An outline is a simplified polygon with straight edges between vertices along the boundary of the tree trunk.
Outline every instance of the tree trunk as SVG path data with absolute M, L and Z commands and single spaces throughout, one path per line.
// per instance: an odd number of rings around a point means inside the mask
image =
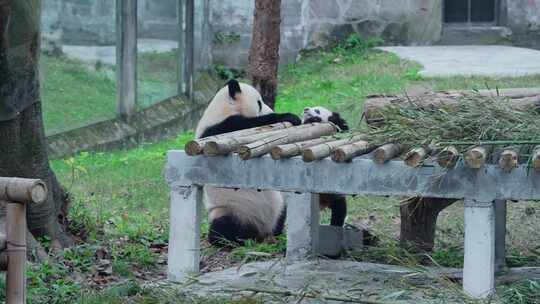
M 0 176 L 11 177 L 37 178 L 46 181 L 49 192 L 48 198 L 45 203 L 37 205 L 30 205 L 27 211 L 28 228 L 35 237 L 47 236 L 54 240 L 52 245 L 59 246 L 66 246 L 71 244 L 71 239 L 64 231 L 63 226 L 67 212 L 68 196 L 57 180 L 49 165 L 46 139 L 42 117 L 39 82 L 38 62 L 39 56 L 40 22 L 41 1 L 37 0 L 20 1 L 16 0 L 0 0 Z
M 274 109 L 277 92 L 277 76 L 279 61 L 280 33 L 281 13 L 281 0 L 275 0 L 271 1 L 265 0 L 255 0 L 254 24 L 253 28 L 252 41 L 249 56 L 249 73 L 254 87 L 261 93 L 263 100 L 270 108 Z
M 432 252 L 434 245 L 437 218 L 439 213 L 444 209 L 458 200 L 454 199 L 416 197 L 415 197 L 402 203 L 400 207 L 401 221 L 400 243 L 402 247 L 410 250 L 414 252 Z

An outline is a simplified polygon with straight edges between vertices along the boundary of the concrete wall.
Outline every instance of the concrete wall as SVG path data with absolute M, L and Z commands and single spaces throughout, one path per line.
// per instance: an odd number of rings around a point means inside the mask
M 358 33 L 364 37 L 381 36 L 388 45 L 432 45 L 441 39 L 443 0 L 282 0 L 282 20 L 281 63 L 290 63 L 296 60 L 300 50 L 324 46 L 344 38 L 353 33 Z M 198 67 L 208 67 L 212 64 L 223 64 L 230 67 L 246 67 L 251 40 L 254 0 L 195 0 L 196 11 L 195 16 L 195 60 Z M 42 0 L 44 36 L 53 39 L 61 37 L 64 44 L 114 44 L 116 39 L 115 30 L 115 1 L 109 0 Z M 502 4 L 501 15 L 501 25 L 509 27 L 509 42 L 518 45 L 540 48 L 540 0 L 500 0 Z M 176 39 L 176 8 L 178 0 L 138 0 L 140 21 L 139 38 Z
M 442 14 L 442 0 L 402 0 L 400 6 L 393 0 L 282 0 L 282 25 L 281 58 L 282 63 L 294 62 L 300 50 L 324 46 L 345 38 L 352 33 L 358 33 L 364 37 L 379 36 L 384 38 L 387 44 L 431 44 L 440 39 Z M 210 0 L 211 11 L 210 22 L 214 38 L 212 42 L 212 54 L 214 62 L 236 67 L 246 66 L 251 38 L 251 30 L 253 15 L 254 0 Z
M 421 0 L 406 0 L 400 1 L 400 5 L 396 5 L 396 1 L 390 0 L 381 0 L 377 1 L 367 0 L 312 0 L 308 2 L 305 21 L 307 33 L 307 47 L 323 46 L 329 41 L 334 41 L 342 39 L 354 32 L 366 37 L 379 36 L 383 38 L 387 44 L 431 44 L 439 40 L 441 29 L 442 1 L 438 0 L 425 1 Z
M 110 0 L 43 0 L 42 5 L 42 28 L 44 33 L 54 38 L 60 35 L 62 43 L 70 45 L 114 45 L 116 41 L 116 33 L 115 29 L 116 21 L 116 1 Z M 177 0 L 138 0 L 139 30 L 139 38 L 148 38 L 173 40 L 177 38 Z
M 506 8 L 507 12 L 506 24 L 512 31 L 511 40 L 515 45 L 530 47 L 540 49 L 540 0 L 506 0 Z

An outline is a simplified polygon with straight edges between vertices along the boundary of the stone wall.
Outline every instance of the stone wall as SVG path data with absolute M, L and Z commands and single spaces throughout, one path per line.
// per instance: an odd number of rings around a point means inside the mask
M 324 46 L 343 39 L 353 33 L 358 33 L 365 37 L 379 36 L 386 40 L 386 44 L 406 44 L 410 45 L 425 44 L 432 44 L 440 39 L 442 14 L 442 0 L 405 0 L 397 7 L 395 0 L 282 0 L 282 25 L 281 58 L 282 63 L 294 62 L 300 50 Z M 234 67 L 246 66 L 251 38 L 251 30 L 253 15 L 254 0 L 210 0 L 211 11 L 210 22 L 214 38 L 212 42 L 212 53 L 214 62 Z
M 354 32 L 366 37 L 381 36 L 387 45 L 430 45 L 440 40 L 442 29 L 442 0 L 282 0 L 282 18 L 281 63 L 290 63 L 296 60 L 300 50 L 321 47 L 342 39 Z M 242 68 L 247 65 L 253 16 L 254 0 L 195 0 L 195 59 L 197 67 L 208 67 L 214 64 L 223 64 L 230 67 Z M 115 1 L 107 0 L 43 0 L 43 29 L 45 40 L 61 40 L 66 44 L 114 44 L 116 40 L 115 29 Z M 540 0 L 500 0 L 502 4 L 500 23 L 510 29 L 509 41 L 516 45 L 540 48 Z M 174 40 L 177 36 L 176 17 L 176 7 L 179 0 L 138 0 L 140 38 L 149 38 Z M 46 41 L 45 48 L 55 49 Z M 205 19 L 210 21 L 205 24 Z
M 46 38 L 56 39 L 59 35 L 63 44 L 74 45 L 114 45 L 116 41 L 116 1 L 110 0 L 43 0 L 42 5 L 42 28 Z M 172 40 L 177 39 L 177 0 L 138 0 L 139 30 L 139 38 L 165 39 Z M 50 39 L 45 39 L 46 44 Z
M 512 32 L 511 41 L 516 45 L 540 49 L 540 0 L 506 0 L 506 6 L 507 14 L 505 22 Z

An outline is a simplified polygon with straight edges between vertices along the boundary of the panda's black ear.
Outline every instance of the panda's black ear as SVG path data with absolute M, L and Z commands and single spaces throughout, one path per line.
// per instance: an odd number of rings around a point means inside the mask
M 232 79 L 227 82 L 227 86 L 229 91 L 229 94 L 232 99 L 235 99 L 235 97 L 237 93 L 241 93 L 241 90 L 240 85 L 238 81 L 234 79 Z
M 328 120 L 338 126 L 341 130 L 342 131 L 348 131 L 349 129 L 347 122 L 342 118 L 341 117 L 339 113 L 333 112 L 331 116 L 328 119 Z

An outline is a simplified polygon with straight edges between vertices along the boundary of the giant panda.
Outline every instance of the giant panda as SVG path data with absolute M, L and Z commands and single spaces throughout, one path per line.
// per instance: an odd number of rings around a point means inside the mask
M 281 233 L 284 227 L 285 215 L 284 201 L 280 192 L 267 190 L 229 189 L 204 186 L 205 205 L 209 218 L 209 226 L 208 241 L 213 245 L 228 247 L 232 245 L 242 244 L 244 240 L 252 239 L 258 241 L 262 241 Z M 260 94 L 253 86 L 230 79 L 225 86 L 218 91 L 204 113 L 197 126 L 195 137 L 200 138 L 280 122 L 289 122 L 295 125 L 301 125 L 301 119 L 296 115 L 288 113 L 279 114 L 275 113 L 264 103 Z
M 331 209 L 331 220 L 330 225 L 342 227 L 344 225 L 347 214 L 347 209 L 346 198 L 344 195 L 332 194 L 320 194 L 319 197 L 320 209 L 321 211 L 327 208 Z M 337 112 L 333 112 L 321 106 L 315 107 L 308 107 L 304 109 L 303 114 L 302 123 L 304 124 L 318 122 L 331 122 L 339 128 L 341 132 L 350 130 L 347 123 Z

